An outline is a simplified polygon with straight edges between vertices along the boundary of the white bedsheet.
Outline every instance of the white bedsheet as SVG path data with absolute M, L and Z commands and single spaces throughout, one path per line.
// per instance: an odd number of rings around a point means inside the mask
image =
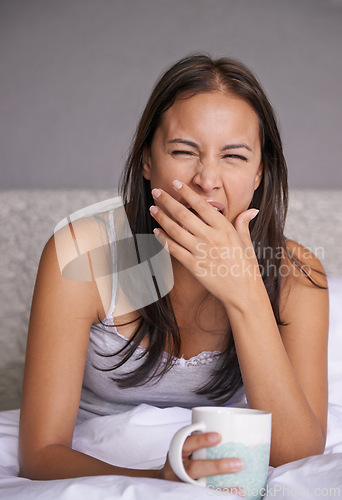
M 176 482 L 118 476 L 102 476 L 50 481 L 32 481 L 18 477 L 19 464 L 17 458 L 19 410 L 0 412 L 0 499 L 9 500 L 114 500 L 118 499 L 129 500 L 165 499 L 190 500 L 226 497 L 227 493 Z M 324 455 L 310 457 L 275 468 L 269 467 L 266 498 L 280 498 L 310 499 L 342 497 L 342 296 L 342 277 L 339 278 L 329 278 L 330 296 L 329 382 L 329 401 L 327 445 Z M 162 409 L 146 405 L 141 405 L 131 411 L 120 415 L 93 418 L 77 425 L 75 429 L 73 444 L 74 448 L 116 465 L 135 468 L 160 468 L 164 462 L 171 438 L 177 430 L 190 422 L 191 411 L 183 408 L 172 408 Z M 232 495 L 228 498 L 239 498 Z
M 122 499 L 126 500 L 169 499 L 202 499 L 210 497 L 227 496 L 225 493 L 182 483 L 150 479 L 115 476 L 101 476 L 52 481 L 32 481 L 17 477 L 19 468 L 17 456 L 19 409 L 0 413 L 0 498 L 5 500 L 44 500 L 48 499 L 69 500 L 107 500 Z M 190 410 L 175 408 L 161 409 L 146 405 L 141 405 L 132 411 L 119 415 L 93 418 L 78 425 L 75 430 L 74 448 L 120 466 L 139 468 L 157 468 L 164 463 L 170 440 L 177 430 L 190 422 L 191 414 Z M 328 444 L 324 455 L 311 457 L 276 468 L 269 467 L 267 490 L 267 497 L 307 499 L 321 497 L 330 498 L 342 496 L 342 406 L 329 404 L 329 423 Z

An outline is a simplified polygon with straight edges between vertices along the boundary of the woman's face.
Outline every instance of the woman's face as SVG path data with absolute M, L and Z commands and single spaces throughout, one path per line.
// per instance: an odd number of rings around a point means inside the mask
M 160 125 L 155 133 L 150 149 L 145 149 L 143 160 L 143 178 L 150 180 L 151 188 L 161 188 L 183 204 L 186 204 L 172 186 L 172 181 L 177 179 L 185 183 L 205 200 L 218 202 L 224 206 L 223 214 L 233 223 L 238 215 L 249 207 L 255 189 L 259 186 L 262 175 L 261 153 L 258 117 L 250 105 L 242 99 L 224 92 L 217 91 L 208 93 L 201 93 L 189 98 L 177 100 L 164 114 Z

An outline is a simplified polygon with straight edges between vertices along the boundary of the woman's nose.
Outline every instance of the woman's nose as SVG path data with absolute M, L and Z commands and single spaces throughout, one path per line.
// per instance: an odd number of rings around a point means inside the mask
M 193 178 L 193 183 L 199 187 L 206 192 L 222 187 L 221 171 L 217 160 L 211 159 L 213 160 L 202 161 L 198 162 L 195 174 Z

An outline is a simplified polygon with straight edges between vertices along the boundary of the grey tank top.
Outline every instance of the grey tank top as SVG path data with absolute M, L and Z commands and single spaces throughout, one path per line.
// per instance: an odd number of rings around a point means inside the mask
M 173 357 L 171 369 L 160 379 L 156 382 L 152 381 L 141 386 L 126 388 L 121 388 L 112 377 L 134 372 L 144 361 L 143 355 L 146 350 L 140 346 L 126 363 L 113 371 L 108 370 L 123 358 L 124 354 L 110 355 L 118 351 L 127 343 L 127 339 L 120 334 L 115 327 L 113 319 L 116 297 L 116 285 L 115 274 L 113 272 L 111 305 L 105 319 L 100 323 L 92 324 L 85 368 L 78 416 L 81 420 L 101 415 L 109 415 L 128 411 L 143 403 L 163 408 L 174 406 L 189 408 L 196 406 L 212 406 L 216 405 L 205 395 L 198 395 L 195 391 L 205 385 L 211 377 L 212 371 L 218 366 L 220 353 L 205 351 L 188 360 Z M 242 386 L 233 397 L 225 405 L 243 407 L 247 406 L 246 399 Z M 108 219 L 104 222 L 110 241 L 115 241 L 114 215 L 110 212 Z M 160 363 L 165 363 L 170 354 L 164 352 Z

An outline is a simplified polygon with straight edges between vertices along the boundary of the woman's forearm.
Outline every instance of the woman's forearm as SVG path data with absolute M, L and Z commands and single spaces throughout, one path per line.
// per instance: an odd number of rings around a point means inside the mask
M 319 454 L 324 451 L 324 440 L 322 431 L 318 421 L 308 402 L 291 365 L 281 338 L 266 289 L 262 282 L 256 282 L 245 302 L 239 309 L 230 307 L 226 308 L 228 313 L 232 329 L 248 404 L 252 408 L 265 410 L 272 413 L 272 432 L 271 465 L 275 466 L 307 456 Z
M 160 470 L 144 470 L 123 468 L 112 465 L 80 452 L 63 445 L 51 445 L 39 451 L 35 457 L 30 457 L 30 460 L 26 460 L 28 463 L 21 466 L 19 476 L 34 480 L 46 480 L 63 479 L 88 476 L 113 475 L 118 475 L 134 477 L 139 477 L 160 478 Z

